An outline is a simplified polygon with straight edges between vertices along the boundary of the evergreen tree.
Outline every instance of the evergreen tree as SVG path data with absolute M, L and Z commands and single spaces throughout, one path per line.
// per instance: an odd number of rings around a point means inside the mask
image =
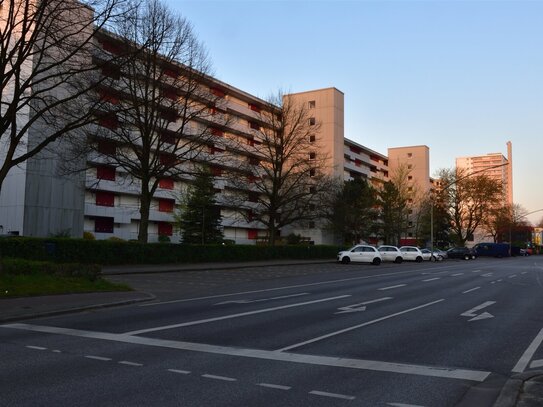
M 176 217 L 179 229 L 181 230 L 183 243 L 188 244 L 206 244 L 221 243 L 223 239 L 223 234 L 221 226 L 221 220 L 220 209 L 215 200 L 215 193 L 213 183 L 213 177 L 209 171 L 203 171 L 196 176 L 193 186 L 189 190 L 185 206 L 181 213 Z

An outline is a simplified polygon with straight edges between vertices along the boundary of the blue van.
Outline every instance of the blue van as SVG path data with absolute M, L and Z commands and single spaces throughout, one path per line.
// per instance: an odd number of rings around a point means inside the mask
M 474 250 L 475 250 L 478 256 L 488 256 L 501 258 L 510 256 L 510 245 L 506 243 L 479 243 L 474 246 Z

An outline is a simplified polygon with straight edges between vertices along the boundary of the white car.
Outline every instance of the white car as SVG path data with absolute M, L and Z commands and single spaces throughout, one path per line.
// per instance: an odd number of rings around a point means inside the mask
M 403 246 L 399 248 L 399 249 L 402 254 L 404 260 L 409 261 L 423 262 L 423 255 L 419 248 L 412 246 Z
M 347 264 L 351 262 L 365 262 L 377 265 L 381 264 L 382 258 L 380 252 L 372 246 L 364 245 L 357 245 L 346 251 L 342 251 L 338 253 L 337 257 L 337 261 L 342 263 Z
M 382 245 L 383 246 L 379 246 L 377 250 L 379 251 L 381 255 L 382 261 L 389 261 L 397 263 L 402 263 L 403 259 L 403 258 L 402 254 L 398 248 L 394 246 Z

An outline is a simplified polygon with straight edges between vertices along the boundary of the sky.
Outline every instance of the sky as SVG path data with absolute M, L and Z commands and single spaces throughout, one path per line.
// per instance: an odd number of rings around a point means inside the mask
M 513 143 L 513 180 L 514 202 L 522 205 L 528 212 L 543 209 L 543 23 L 543 1 L 255 1 L 167 0 L 168 4 L 191 22 L 198 36 L 210 53 L 214 77 L 263 99 L 280 90 L 290 93 L 330 87 L 335 87 L 345 94 L 345 137 L 386 155 L 389 147 L 427 145 L 430 149 L 431 176 L 442 168 L 453 168 L 457 157 L 499 152 L 507 156 L 506 141 Z M 543 211 L 527 216 L 533 222 L 538 222 L 543 216 Z

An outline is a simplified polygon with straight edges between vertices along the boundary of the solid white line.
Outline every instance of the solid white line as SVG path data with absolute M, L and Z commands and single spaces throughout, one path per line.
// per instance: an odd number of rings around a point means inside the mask
M 170 369 L 166 369 L 170 372 L 174 373 L 183 374 L 187 375 L 191 373 L 192 372 L 184 370 Z
M 388 319 L 432 305 L 436 304 L 440 302 L 444 301 L 444 299 L 439 300 L 428 303 L 392 314 L 373 320 L 360 324 L 340 330 L 318 337 L 302 342 L 285 347 L 277 350 L 279 352 L 283 352 L 325 339 L 345 333 L 366 326 L 371 325 L 384 320 Z
M 143 366 L 142 364 L 128 361 L 119 361 L 118 363 L 123 365 L 134 366 Z
M 417 270 L 414 270 L 398 272 L 378 274 L 370 276 L 355 277 L 351 278 L 332 280 L 313 283 L 279 287 L 267 289 L 247 291 L 209 296 L 198 297 L 160 302 L 140 304 L 139 307 L 144 307 L 162 305 L 176 303 L 195 301 L 209 299 L 234 296 L 249 294 L 266 292 L 296 288 L 307 287 L 330 284 L 374 278 L 385 276 L 390 276 L 420 272 L 421 268 Z M 450 268 L 455 266 L 449 266 L 447 267 L 439 267 L 442 268 Z
M 38 346 L 26 345 L 28 346 L 24 346 L 27 348 L 37 350 L 45 350 L 48 348 Z
M 424 282 L 428 282 L 436 280 L 439 280 L 440 278 L 441 277 L 436 277 L 434 278 L 433 278 L 422 280 Z
M 396 285 L 387 287 L 380 288 L 377 290 L 386 290 L 402 287 L 408 285 L 406 284 L 398 284 L 400 285 Z
M 479 289 L 482 287 L 478 286 L 480 287 L 476 287 L 462 292 L 462 294 L 465 294 Z
M 110 361 L 112 360 L 111 358 L 96 356 L 90 355 L 86 355 L 83 357 L 90 359 L 104 361 Z
M 212 318 L 176 324 L 153 328 L 146 329 L 127 332 L 124 334 L 129 335 L 136 335 L 144 333 L 154 332 L 164 330 L 213 322 L 223 320 L 241 317 L 274 311 L 308 305 L 350 297 L 352 295 L 344 295 L 322 299 L 300 303 L 293 304 L 258 310 Z
M 356 397 L 344 395 L 340 394 L 325 392 L 313 390 L 314 391 L 310 391 L 309 394 L 334 398 L 349 400 L 354 400 L 355 398 Z
M 237 379 L 229 377 L 220 376 L 208 374 L 203 374 L 202 377 L 212 379 L 232 382 L 233 381 L 237 381 Z
M 543 329 L 541 329 L 532 342 L 528 347 L 517 363 L 512 370 L 512 372 L 521 373 L 525 370 L 536 351 L 543 341 Z
M 259 383 L 256 385 L 263 387 L 275 389 L 284 390 L 290 390 L 291 388 L 290 386 L 286 386 L 273 384 L 265 383 Z
M 88 338 L 170 349 L 232 356 L 291 363 L 344 368 L 384 372 L 400 374 L 406 374 L 483 382 L 491 374 L 487 371 L 483 371 L 416 365 L 369 360 L 310 355 L 254 349 L 209 345 L 205 344 L 149 338 L 102 332 L 88 331 L 64 328 L 17 323 L 0 325 L 0 328 L 15 329 Z

